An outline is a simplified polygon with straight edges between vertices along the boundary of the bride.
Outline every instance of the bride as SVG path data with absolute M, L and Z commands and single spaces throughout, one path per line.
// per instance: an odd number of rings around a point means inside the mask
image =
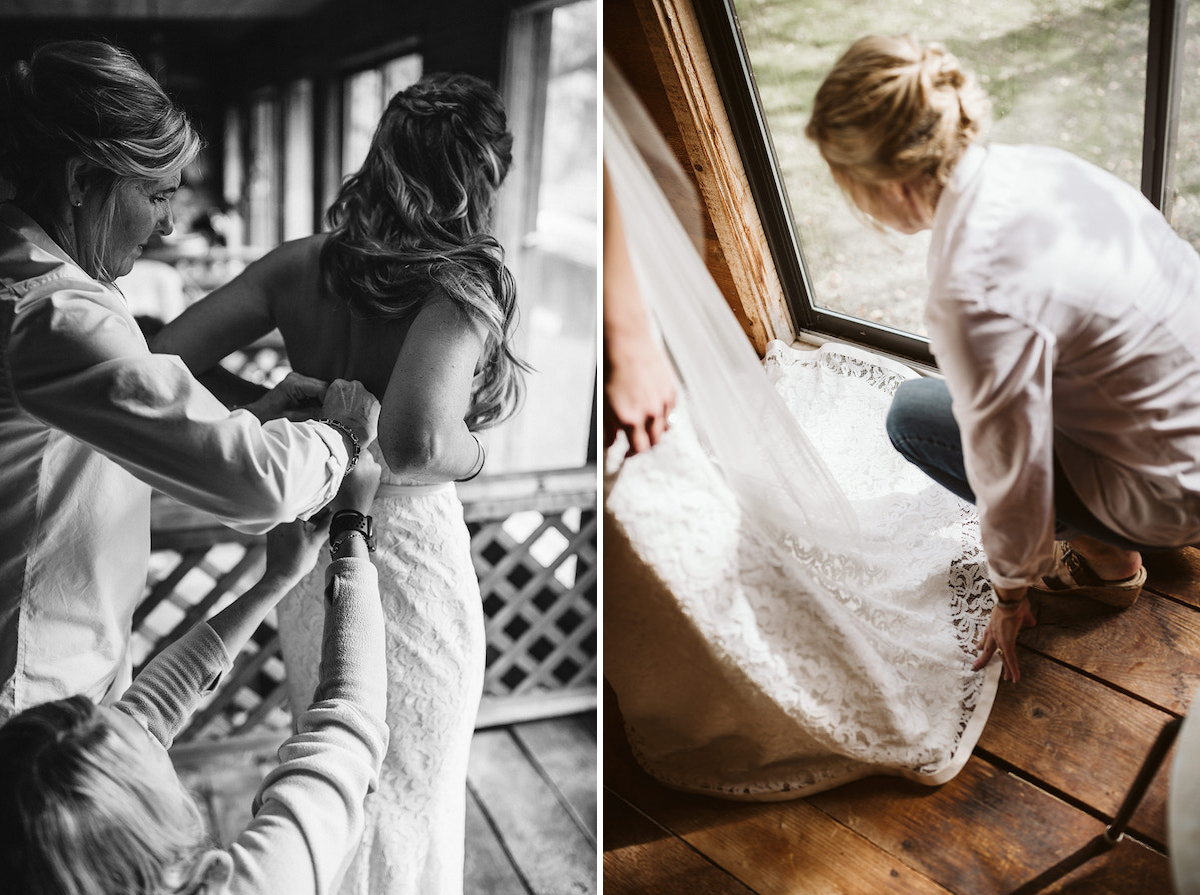
M 998 665 L 972 670 L 992 600 L 975 517 L 971 509 L 914 471 L 889 445 L 883 421 L 897 385 L 917 374 L 887 359 L 833 343 L 811 352 L 772 342 L 763 367 L 705 268 L 671 198 L 690 192 L 675 159 L 617 71 L 605 60 L 605 167 L 625 232 L 632 277 L 680 378 L 677 392 L 660 374 L 626 414 L 611 400 L 618 369 L 605 384 L 617 425 L 631 435 L 629 456 L 610 449 L 605 502 L 605 674 L 616 694 L 633 752 L 648 772 L 671 786 L 729 798 L 763 800 L 802 797 L 874 773 L 898 774 L 930 785 L 945 782 L 962 768 L 982 730 L 1000 678 Z M 606 246 L 606 339 L 612 279 Z M 605 344 L 610 362 L 621 355 Z
M 154 350 L 177 354 L 228 403 L 245 404 L 258 389 L 218 368 L 218 360 L 278 327 L 296 372 L 322 380 L 357 379 L 382 400 L 377 450 L 385 471 L 372 511 L 387 629 L 390 742 L 377 792 L 368 802 L 366 836 L 345 877 L 341 892 L 434 895 L 462 892 L 467 757 L 482 686 L 485 650 L 482 608 L 462 511 L 452 482 L 477 476 L 486 458 L 474 431 L 511 416 L 520 398 L 525 366 L 510 350 L 516 312 L 515 287 L 490 228 L 495 195 L 511 163 L 512 140 L 500 96 L 485 82 L 466 75 L 431 75 L 391 98 L 361 169 L 346 181 L 328 214 L 332 232 L 285 243 L 183 314 L 155 339 Z M 317 568 L 280 606 L 279 619 L 292 706 L 306 706 L 316 683 L 323 612 L 323 568 Z

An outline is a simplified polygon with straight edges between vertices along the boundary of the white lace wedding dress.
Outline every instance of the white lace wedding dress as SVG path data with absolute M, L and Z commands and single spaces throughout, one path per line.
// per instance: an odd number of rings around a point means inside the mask
M 996 688 L 997 670 L 970 671 L 992 601 L 973 511 L 901 458 L 889 444 L 882 424 L 890 398 L 905 373 L 880 357 L 830 344 L 818 351 L 798 351 L 775 342 L 765 360 L 781 394 L 844 488 L 860 519 L 862 550 L 844 553 L 772 538 L 744 514 L 714 461 L 701 445 L 683 407 L 658 448 L 631 458 L 607 482 L 605 529 L 605 674 L 615 690 L 635 755 L 650 773 L 672 786 L 731 798 L 764 799 L 801 797 L 873 773 L 900 774 L 929 783 L 943 783 L 962 767 L 983 727 Z
M 386 626 L 389 741 L 378 789 L 366 799 L 366 833 L 339 890 L 345 895 L 462 895 L 467 761 L 482 688 L 485 654 L 483 611 L 461 506 L 453 484 L 417 486 L 396 483 L 380 458 L 385 473 L 373 506 L 377 549 L 372 558 L 378 569 Z M 307 707 L 316 685 L 322 627 L 325 554 L 317 566 L 280 605 L 278 613 L 291 706 Z
M 605 61 L 605 163 L 621 212 L 638 287 L 679 373 L 682 398 L 670 430 L 654 450 L 631 457 L 606 477 L 604 548 L 604 669 L 617 697 L 634 753 L 649 773 L 676 787 L 741 799 L 795 798 L 875 773 L 898 774 L 934 785 L 960 771 L 984 726 L 999 680 L 999 665 L 970 671 L 992 602 L 974 512 L 901 458 L 887 440 L 884 422 L 891 395 L 910 370 L 873 354 L 832 345 L 808 352 L 773 342 L 762 366 L 699 256 L 679 211 L 688 182 L 629 88 Z

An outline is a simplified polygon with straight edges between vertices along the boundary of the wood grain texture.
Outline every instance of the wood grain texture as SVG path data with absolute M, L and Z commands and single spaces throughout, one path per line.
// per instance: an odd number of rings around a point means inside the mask
M 619 725 L 619 714 L 615 709 L 605 711 L 605 786 L 755 892 L 765 895 L 826 895 L 858 893 L 923 893 L 944 895 L 948 891 L 805 800 L 767 803 L 732 802 L 672 790 L 656 782 L 636 765 Z M 624 831 L 609 833 L 613 820 L 606 815 L 605 854 L 629 837 Z
M 878 846 L 959 895 L 991 895 L 1008 892 L 1086 844 L 1103 830 L 1101 822 L 974 756 L 956 778 L 936 789 L 893 778 L 872 777 L 810 798 L 809 802 Z
M 1146 587 L 1160 594 L 1167 595 L 1194 607 L 1200 608 L 1200 551 L 1194 547 L 1158 553 L 1147 553 L 1142 557 L 1148 573 L 1148 579 Z
M 680 160 L 694 172 L 736 288 L 731 303 L 760 355 L 770 339 L 794 340 L 795 331 L 724 105 L 690 0 L 633 0 L 675 117 L 687 157 Z
M 603 879 L 603 895 L 753 895 L 752 891 L 685 843 L 655 824 L 611 791 L 605 790 L 604 811 L 606 828 Z M 610 828 L 615 832 L 611 837 L 607 832 Z
M 579 828 L 550 785 L 528 761 L 513 737 L 507 730 L 478 731 L 473 739 L 468 776 L 470 786 L 487 808 L 506 850 L 521 869 L 533 895 L 591 895 L 597 891 L 595 873 L 596 859 L 595 846 Z
M 1118 612 L 1085 599 L 1040 595 L 1034 602 L 1038 625 L 1022 633 L 1020 643 L 1130 692 L 1165 711 L 1184 715 L 1200 682 L 1200 613 L 1174 600 L 1145 592 L 1136 605 Z
M 597 839 L 597 770 L 595 712 L 590 712 L 580 716 L 528 723 L 513 729 L 514 736 L 547 778 L 582 830 L 589 835 L 594 846 Z
M 702 195 L 695 169 L 688 161 L 688 154 L 673 110 L 633 0 L 611 0 L 604 4 L 604 30 L 605 52 L 614 62 L 639 98 L 693 185 L 697 196 Z M 701 202 L 701 222 L 705 244 L 705 260 L 707 268 L 745 331 L 750 331 L 750 322 L 737 299 L 737 289 L 707 207 Z
M 1133 841 L 1125 839 L 1113 849 L 1094 858 L 1075 871 L 1043 890 L 1042 895 L 1173 895 L 1169 866 L 1162 856 Z
M 1160 730 L 1171 716 L 1036 654 L 1021 649 L 1019 658 L 1022 669 L 1020 684 L 1002 683 L 978 747 L 1052 788 L 1057 789 L 1111 817 L 1122 803 Z M 1165 836 L 1168 757 L 1135 815 L 1131 829 L 1162 846 Z
M 464 854 L 464 895 L 527 895 L 528 889 L 518 871 L 512 864 L 496 831 L 487 817 L 485 809 L 473 792 L 468 792 L 466 812 L 466 840 L 469 845 Z

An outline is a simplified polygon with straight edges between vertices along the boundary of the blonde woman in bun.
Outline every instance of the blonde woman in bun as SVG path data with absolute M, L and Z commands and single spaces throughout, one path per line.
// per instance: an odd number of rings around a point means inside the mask
M 945 379 L 926 378 L 902 384 L 888 416 L 888 432 L 897 450 L 948 489 L 977 504 L 996 602 L 975 668 L 1000 655 L 1005 678 L 1020 679 L 1014 640 L 1021 629 L 1034 624 L 1028 590 L 1085 596 L 1119 607 L 1133 605 L 1146 578 L 1141 552 L 1200 541 L 1200 256 L 1139 192 L 1110 174 L 1057 148 L 984 144 L 989 103 L 975 80 L 945 49 L 904 36 L 870 36 L 854 42 L 819 87 L 807 131 L 853 205 L 875 223 L 907 234 L 932 229 L 926 318 L 931 346 Z

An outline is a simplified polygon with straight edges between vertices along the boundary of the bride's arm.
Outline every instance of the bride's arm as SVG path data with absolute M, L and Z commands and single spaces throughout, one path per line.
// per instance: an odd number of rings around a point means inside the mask
M 242 406 L 261 398 L 267 389 L 239 377 L 219 366 L 219 362 L 229 354 L 250 344 L 276 328 L 270 298 L 274 285 L 284 279 L 297 262 L 295 255 L 305 247 L 298 243 L 288 243 L 272 251 L 251 265 L 241 274 L 191 306 L 159 332 L 151 341 L 151 349 L 157 353 L 178 355 L 197 378 L 228 406 Z
M 395 473 L 414 481 L 437 482 L 464 478 L 477 471 L 482 451 L 464 421 L 470 407 L 473 378 L 486 340 L 483 325 L 473 320 L 448 298 L 432 299 L 419 311 L 405 339 L 381 404 L 378 441 L 388 466 Z

